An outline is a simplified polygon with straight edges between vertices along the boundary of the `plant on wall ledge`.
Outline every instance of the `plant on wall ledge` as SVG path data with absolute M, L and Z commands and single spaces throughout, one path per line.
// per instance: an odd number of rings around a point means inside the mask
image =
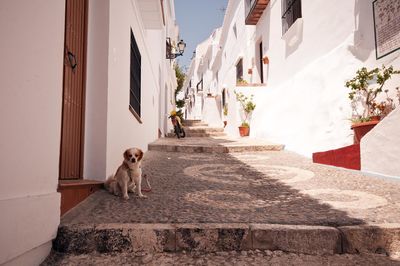
M 352 102 L 353 110 L 355 113 L 352 118 L 352 128 L 354 131 L 354 142 L 359 143 L 362 137 L 377 124 L 381 116 L 385 116 L 392 110 L 395 108 L 394 101 L 388 95 L 388 90 L 383 90 L 386 81 L 396 74 L 400 74 L 400 70 L 394 70 L 392 66 L 386 68 L 383 64 L 382 68 L 375 68 L 369 71 L 365 66 L 357 71 L 355 77 L 347 81 L 344 85 L 351 90 L 348 94 L 349 98 Z M 385 101 L 377 102 L 377 97 L 384 91 L 387 97 Z M 362 112 L 360 115 L 357 111 L 360 104 L 362 108 Z M 398 91 L 398 96 L 400 96 Z
M 382 69 L 376 68 L 369 70 L 364 67 L 360 69 L 356 72 L 356 76 L 352 79 L 347 81 L 345 85 L 347 87 L 351 90 L 348 95 L 350 100 L 355 104 L 360 103 L 364 107 L 361 115 L 357 114 L 354 118 L 366 121 L 369 121 L 372 116 L 376 115 L 378 105 L 376 99 L 379 94 L 383 92 L 383 87 L 387 80 L 389 80 L 393 74 L 400 74 L 400 71 L 394 70 L 392 66 L 388 67 L 382 66 Z M 373 86 L 372 83 L 376 83 L 378 85 Z
M 242 78 L 238 78 L 240 79 L 237 79 L 237 85 L 240 85 L 238 86 L 243 85 L 248 85 L 248 82 Z
M 223 107 L 223 118 L 224 128 L 225 128 L 227 124 L 228 110 L 228 104 L 225 104 Z
M 243 114 L 241 125 L 239 128 L 240 134 L 242 136 L 247 136 L 249 135 L 250 127 L 250 117 L 256 106 L 253 101 L 253 99 L 254 95 L 248 96 L 250 97 L 244 95 L 243 93 L 234 91 L 236 98 L 236 99 L 240 104 Z

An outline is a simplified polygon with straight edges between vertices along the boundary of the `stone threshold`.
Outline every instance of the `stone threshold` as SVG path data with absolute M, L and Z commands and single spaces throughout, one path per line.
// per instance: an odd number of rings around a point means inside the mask
M 183 251 L 194 252 L 204 252 L 262 250 L 280 251 L 313 255 L 340 254 L 377 253 L 395 257 L 400 255 L 400 224 L 375 224 L 332 227 L 326 226 L 266 224 L 226 223 L 196 223 L 192 224 L 93 224 L 89 225 L 79 224 L 65 224 L 60 226 L 56 238 L 53 242 L 53 249 L 60 253 L 79 254 L 95 252 L 103 253 L 146 252 L 178 252 Z
M 89 196 L 103 187 L 103 182 L 97 181 L 95 180 L 80 179 L 76 180 L 59 180 L 58 188 L 57 190 L 61 195 L 61 201 L 60 212 L 61 216 L 62 216 L 71 209 L 87 198 Z

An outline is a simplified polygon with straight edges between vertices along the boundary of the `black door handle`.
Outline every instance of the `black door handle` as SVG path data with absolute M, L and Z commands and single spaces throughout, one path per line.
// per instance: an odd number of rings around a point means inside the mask
M 67 49 L 67 52 L 68 60 L 73 71 L 74 71 L 77 66 L 77 61 L 75 55 Z

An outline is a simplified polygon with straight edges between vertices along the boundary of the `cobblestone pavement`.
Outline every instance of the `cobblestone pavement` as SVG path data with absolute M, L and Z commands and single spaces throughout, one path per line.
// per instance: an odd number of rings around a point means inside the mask
M 218 252 L 206 254 L 196 253 L 178 253 L 144 254 L 128 254 L 124 253 L 110 254 L 100 254 L 66 255 L 59 253 L 53 253 L 41 266 L 72 265 L 94 265 L 98 266 L 103 265 L 154 265 L 158 266 L 167 265 L 227 265 L 265 265 L 306 266 L 329 265 L 333 266 L 358 265 L 369 266 L 367 265 L 382 266 L 400 265 L 400 261 L 394 260 L 382 255 L 351 255 L 347 254 L 341 255 L 332 255 L 316 256 L 299 254 L 285 253 L 278 251 L 273 252 L 267 251 Z
M 400 182 L 368 176 L 355 172 L 314 164 L 308 159 L 286 151 L 255 152 L 251 153 L 222 154 L 185 153 L 149 151 L 144 156 L 143 170 L 150 178 L 153 189 L 145 200 L 133 196 L 126 201 L 103 190 L 95 193 L 85 201 L 65 215 L 62 219 L 62 224 L 142 223 L 256 223 L 279 224 L 322 225 L 336 226 L 375 223 L 398 223 L 400 219 Z

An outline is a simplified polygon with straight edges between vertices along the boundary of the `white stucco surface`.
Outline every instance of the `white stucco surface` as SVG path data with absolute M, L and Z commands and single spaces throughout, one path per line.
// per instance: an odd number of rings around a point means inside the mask
M 35 1 L 5 0 L 0 2 L 0 33 L 3 37 L 0 44 L 0 119 L 3 125 L 0 134 L 0 167 L 3 184 L 0 188 L 0 209 L 2 213 L 0 220 L 0 247 L 0 264 L 19 265 L 39 264 L 50 251 L 51 241 L 55 236 L 60 219 L 60 195 L 56 191 L 58 187 L 62 113 L 65 17 L 65 0 L 41 0 Z M 152 26 L 151 17 L 144 18 L 137 1 L 125 0 L 118 1 L 102 0 L 89 0 L 85 110 L 84 169 L 83 178 L 103 180 L 115 171 L 122 161 L 122 153 L 126 148 L 135 147 L 147 150 L 147 144 L 158 137 L 159 129 L 166 131 L 167 114 L 173 105 L 172 96 L 177 83 L 171 61 L 165 59 L 165 39 L 167 35 L 176 40 L 178 33 L 172 0 L 164 1 L 165 25 L 162 19 L 160 1 L 151 1 L 158 6 L 158 20 L 156 29 Z M 142 114 L 139 122 L 129 110 L 130 76 L 130 36 L 132 29 L 141 54 L 141 96 Z
M 85 118 L 85 137 L 84 160 L 84 178 L 103 181 L 106 176 L 107 131 L 108 91 L 108 69 L 109 29 L 109 0 L 90 0 L 88 12 L 88 25 L 87 64 Z
M 35 248 L 47 243 L 51 243 L 51 240 L 56 237 L 58 224 L 60 219 L 60 194 L 56 192 L 50 194 L 37 196 L 31 196 L 22 198 L 5 200 L 0 201 L 0 209 L 2 212 L 2 217 L 0 223 L 1 228 L 0 235 L 2 250 L 0 253 L 0 264 L 6 262 L 24 254 Z M 48 254 L 43 254 L 40 259 L 44 259 Z M 38 258 L 30 258 L 33 261 Z
M 221 105 L 219 100 L 214 97 L 206 97 L 204 100 L 204 106 L 202 116 L 204 122 L 208 123 L 209 126 L 214 127 L 222 127 L 223 123 L 221 117 L 221 113 L 220 108 L 217 107 Z
M 175 74 L 172 61 L 165 59 L 165 47 L 159 43 L 165 44 L 166 35 L 175 38 L 177 33 L 174 18 L 173 7 L 169 1 L 164 3 L 165 13 L 165 24 L 160 28 L 154 29 L 149 21 L 148 13 L 143 14 L 142 9 L 147 7 L 133 1 L 90 0 L 89 5 L 88 50 L 86 101 L 85 153 L 84 178 L 89 179 L 103 180 L 117 169 L 121 162 L 123 153 L 127 148 L 137 147 L 146 152 L 148 143 L 154 141 L 160 132 L 161 136 L 169 130 L 167 115 L 173 107 L 173 92 L 176 87 Z M 141 114 L 140 121 L 129 111 L 130 85 L 130 55 L 131 29 L 133 33 L 141 55 Z M 146 16 L 147 20 L 143 21 L 142 15 Z
M 108 84 L 107 142 L 107 175 L 114 173 L 121 161 L 124 150 L 130 147 L 137 147 L 143 150 L 147 150 L 147 144 L 157 138 L 157 132 L 158 120 L 154 98 L 157 92 L 157 82 L 154 77 L 147 49 L 144 43 L 145 34 L 140 19 L 140 14 L 134 2 L 128 1 L 110 1 L 110 10 L 109 61 L 108 71 L 109 75 Z M 131 27 L 141 54 L 141 118 L 142 124 L 137 120 L 129 110 L 130 74 L 130 37 Z
M 224 131 L 231 135 L 237 135 L 240 122 L 239 108 L 234 96 L 233 91 L 241 91 L 248 95 L 254 94 L 254 99 L 257 106 L 252 116 L 250 136 L 266 138 L 285 145 L 286 149 L 291 150 L 309 157 L 315 152 L 339 148 L 351 144 L 353 132 L 350 130 L 352 113 L 351 104 L 348 98 L 349 89 L 345 87 L 345 82 L 353 77 L 356 71 L 362 67 L 372 68 L 393 65 L 395 69 L 400 69 L 399 50 L 378 60 L 375 56 L 375 45 L 372 6 L 371 1 L 351 1 L 343 0 L 327 2 L 315 0 L 301 1 L 302 17 L 293 24 L 286 33 L 282 35 L 282 6 L 280 1 L 270 1 L 256 26 L 245 25 L 244 1 L 229 0 L 221 32 L 220 43 L 221 50 L 210 60 L 217 63 L 209 69 L 202 69 L 193 75 L 209 77 L 208 71 L 213 70 L 213 79 L 208 84 L 217 83 L 219 95 L 225 87 L 230 93 L 228 100 L 228 125 Z M 250 85 L 246 87 L 236 86 L 236 65 L 241 58 L 243 62 L 243 77 Z M 400 80 L 397 75 L 384 86 L 392 97 Z M 252 86 L 252 83 L 260 83 L 260 58 L 268 57 L 269 63 L 263 63 L 263 72 L 264 82 L 263 86 Z M 262 54 L 260 55 L 259 46 L 262 41 Z M 205 50 L 204 42 L 198 45 Z M 215 78 L 217 71 L 219 79 Z M 383 96 L 379 100 L 385 100 Z
M 361 139 L 361 170 L 366 172 L 382 174 L 400 179 L 400 165 L 399 161 L 400 155 L 400 106 L 397 109 L 393 111 L 379 123 L 367 134 Z
M 286 149 L 294 151 L 309 156 L 314 152 L 342 147 L 352 143 L 352 139 L 350 127 L 351 108 L 347 96 L 348 91 L 343 85 L 343 80 L 348 79 L 350 73 L 354 73 L 359 66 L 358 62 L 351 54 L 348 48 L 351 44 L 351 36 L 338 47 L 329 53 L 317 59 L 299 71 L 295 75 L 278 86 L 265 88 L 265 90 L 256 92 L 255 96 L 257 107 L 253 114 L 252 131 L 253 136 L 264 137 L 277 142 L 285 144 Z
M 107 148 L 106 171 L 107 176 L 114 173 L 121 162 L 123 152 L 130 147 L 137 147 L 146 152 L 147 144 L 158 138 L 160 120 L 166 119 L 165 112 L 159 108 L 159 98 L 165 88 L 169 92 L 165 96 L 165 109 L 172 108 L 173 91 L 176 87 L 174 72 L 164 69 L 173 66 L 164 58 L 165 49 L 161 46 L 155 46 L 161 39 L 164 44 L 165 32 L 153 30 L 149 31 L 145 30 L 141 17 L 141 13 L 136 1 L 110 1 L 109 44 L 108 64 L 107 129 Z M 131 28 L 141 55 L 141 113 L 140 122 L 129 110 L 130 72 L 130 36 Z M 168 29 L 175 35 L 175 23 Z M 172 14 L 167 14 L 166 23 L 172 24 L 168 19 Z M 163 75 L 164 85 L 159 81 L 162 74 Z M 151 53 L 155 49 L 154 55 Z M 151 40 L 153 44 L 148 43 Z
M 54 237 L 59 223 L 60 207 L 60 197 L 56 191 L 58 182 L 61 126 L 61 116 L 64 32 L 64 1 L 42 0 L 37 1 L 5 0 L 0 2 L 0 33 L 2 37 L 0 44 L 0 116 L 2 127 L 0 133 L 0 164 L 2 185 L 0 189 L 0 209 L 2 214 L 0 220 L 0 264 L 22 256 L 31 250 L 48 242 Z M 43 254 L 38 258 L 32 258 L 32 261 L 44 259 Z

